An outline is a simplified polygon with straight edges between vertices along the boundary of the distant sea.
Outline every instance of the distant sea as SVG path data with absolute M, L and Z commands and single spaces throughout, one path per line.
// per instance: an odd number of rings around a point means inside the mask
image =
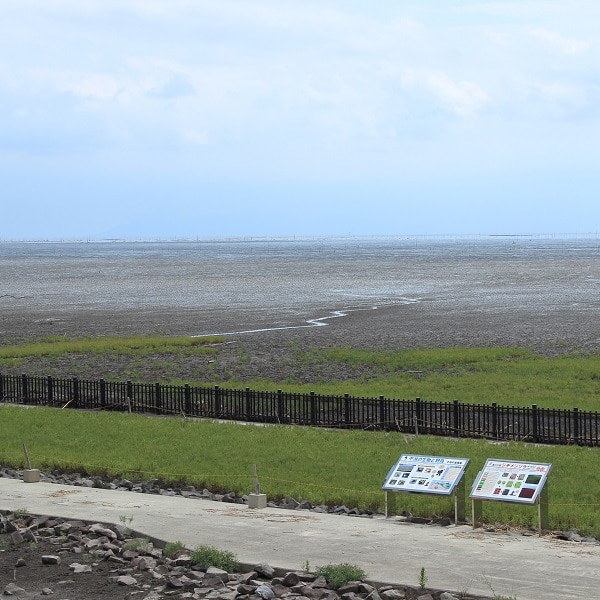
M 541 311 L 567 306 L 588 310 L 596 306 L 600 290 L 600 234 L 568 235 L 357 237 L 250 238 L 201 240 L 158 240 L 134 241 L 116 240 L 45 242 L 0 242 L 0 308 L 39 310 L 92 310 L 96 308 L 115 310 L 135 308 L 153 309 L 248 310 L 322 317 L 330 312 L 426 301 L 436 303 L 442 308 L 470 307 L 483 311 L 499 307 L 516 311 L 524 307 Z

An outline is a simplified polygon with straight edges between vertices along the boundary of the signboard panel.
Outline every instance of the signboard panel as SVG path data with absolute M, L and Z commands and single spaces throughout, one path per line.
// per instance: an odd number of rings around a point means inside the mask
M 548 463 L 528 463 L 496 459 L 487 459 L 483 469 L 478 475 L 473 485 L 470 497 L 473 499 L 502 501 L 531 504 L 535 504 L 550 472 L 552 465 Z
M 469 462 L 467 458 L 455 458 L 419 455 L 402 455 L 398 461 L 389 472 L 382 487 L 385 491 L 410 492 L 420 492 L 430 494 L 451 495 L 461 479 Z

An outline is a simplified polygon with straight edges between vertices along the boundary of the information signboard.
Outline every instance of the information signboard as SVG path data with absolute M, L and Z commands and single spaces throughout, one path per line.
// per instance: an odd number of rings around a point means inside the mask
M 430 494 L 451 495 L 460 481 L 469 462 L 467 458 L 455 458 L 419 455 L 402 455 L 386 476 L 383 489 L 387 491 L 406 492 L 418 492 Z
M 492 500 L 531 504 L 536 504 L 552 467 L 550 463 L 530 463 L 510 461 L 503 459 L 487 459 L 483 469 L 478 475 L 473 485 L 470 497 L 475 500 Z

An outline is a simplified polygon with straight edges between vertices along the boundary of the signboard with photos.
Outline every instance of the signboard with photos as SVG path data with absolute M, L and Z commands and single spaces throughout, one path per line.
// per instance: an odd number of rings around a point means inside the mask
M 469 463 L 469 459 L 405 454 L 401 457 L 388 473 L 382 488 L 387 491 L 408 492 L 418 492 L 430 494 L 451 495 L 460 481 Z
M 492 500 L 531 504 L 536 503 L 550 473 L 552 465 L 548 463 L 529 463 L 495 459 L 487 459 L 483 469 L 478 475 L 473 485 L 470 497 L 475 500 Z

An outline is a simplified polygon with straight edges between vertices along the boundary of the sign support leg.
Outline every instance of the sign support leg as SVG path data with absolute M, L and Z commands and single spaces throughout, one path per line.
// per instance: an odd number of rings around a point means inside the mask
M 472 499 L 472 525 L 473 529 L 478 528 L 482 526 L 482 501 L 478 500 Z
M 465 503 L 466 493 L 464 479 L 461 479 L 459 483 L 456 487 L 454 495 L 455 505 L 455 527 L 460 522 L 465 522 L 466 518 L 466 512 Z
M 541 489 L 540 497 L 538 503 L 538 517 L 540 536 L 544 530 L 548 530 L 549 526 L 548 509 L 548 485 L 546 485 Z

